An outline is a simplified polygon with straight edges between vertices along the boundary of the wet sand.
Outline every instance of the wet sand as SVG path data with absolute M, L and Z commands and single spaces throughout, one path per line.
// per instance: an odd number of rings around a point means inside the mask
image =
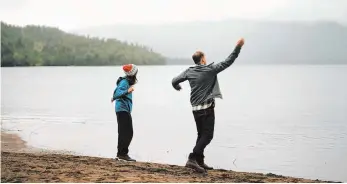
M 273 182 L 280 183 L 289 182 L 312 183 L 325 182 L 318 180 L 312 180 L 282 176 L 269 173 L 267 174 L 239 172 L 220 170 L 215 170 L 209 171 L 207 175 L 197 173 L 190 169 L 179 166 L 163 164 L 138 162 L 127 162 L 117 161 L 113 159 L 70 155 L 54 152 L 38 151 L 38 149 L 33 149 L 27 146 L 25 142 L 15 135 L 1 132 L 1 182 L 33 182 L 37 183 L 48 182 L 136 182 L 205 182 L 209 183 L 212 182 Z
M 1 132 L 1 150 L 4 151 L 23 151 L 27 148 L 26 143 L 25 141 L 24 141 L 18 136 L 14 134 L 10 134 L 3 132 Z

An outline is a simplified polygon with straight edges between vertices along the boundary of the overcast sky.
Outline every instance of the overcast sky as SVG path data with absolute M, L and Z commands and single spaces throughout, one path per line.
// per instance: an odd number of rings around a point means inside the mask
M 140 23 L 144 24 L 161 23 L 167 23 L 181 21 L 208 20 L 220 20 L 234 18 L 269 20 L 303 20 L 307 21 L 324 20 L 330 20 L 345 23 L 347 22 L 347 0 L 0 0 L 0 17 L 2 21 L 13 24 L 19 25 L 36 24 L 54 26 L 67 30 L 92 26 L 104 25 L 122 23 Z

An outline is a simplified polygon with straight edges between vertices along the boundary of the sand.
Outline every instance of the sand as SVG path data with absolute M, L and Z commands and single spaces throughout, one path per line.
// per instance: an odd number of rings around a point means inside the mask
M 123 182 L 175 182 L 205 182 L 209 183 L 214 182 L 274 182 L 278 183 L 289 182 L 312 183 L 325 182 L 318 180 L 312 180 L 275 175 L 270 173 L 266 174 L 240 172 L 221 170 L 215 170 L 209 171 L 207 175 L 200 174 L 195 172 L 191 169 L 179 166 L 163 164 L 138 162 L 125 162 L 107 158 L 90 157 L 71 155 L 57 152 L 41 151 L 28 147 L 25 142 L 15 135 L 1 132 L 1 182 L 32 182 L 36 183 L 51 182 Z
M 14 134 L 10 134 L 3 132 L 1 132 L 1 150 L 4 151 L 21 151 L 25 150 L 27 146 L 26 147 L 26 142 L 24 141 L 18 136 Z

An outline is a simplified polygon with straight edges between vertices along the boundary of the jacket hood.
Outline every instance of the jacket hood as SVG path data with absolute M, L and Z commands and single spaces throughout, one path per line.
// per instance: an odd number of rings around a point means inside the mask
M 211 71 L 210 66 L 214 64 L 215 63 L 211 63 L 207 65 L 199 65 L 191 66 L 190 69 L 196 71 L 210 71 L 210 69 Z
M 125 77 L 119 77 L 116 84 L 118 85 L 124 78 L 125 80 Z

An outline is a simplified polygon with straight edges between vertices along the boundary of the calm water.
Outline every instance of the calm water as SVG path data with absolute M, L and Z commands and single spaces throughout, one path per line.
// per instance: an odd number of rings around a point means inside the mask
M 206 150 L 206 162 L 216 167 L 241 171 L 271 173 L 308 178 L 347 181 L 347 66 L 241 66 L 235 65 L 219 75 L 220 84 L 224 99 L 216 101 L 216 118 L 215 137 Z M 31 145 L 42 148 L 74 151 L 83 155 L 114 157 L 117 149 L 117 124 L 113 105 L 110 101 L 118 76 L 122 75 L 120 67 L 37 67 L 35 68 L 1 68 L 1 110 L 2 128 L 16 132 Z M 134 138 L 129 153 L 140 161 L 148 161 L 184 165 L 196 139 L 196 130 L 189 102 L 189 84 L 185 83 L 182 91 L 178 92 L 171 87 L 171 79 L 186 67 L 182 66 L 168 66 L 146 67 L 140 66 L 139 81 L 135 89 L 133 118 L 134 124 Z

